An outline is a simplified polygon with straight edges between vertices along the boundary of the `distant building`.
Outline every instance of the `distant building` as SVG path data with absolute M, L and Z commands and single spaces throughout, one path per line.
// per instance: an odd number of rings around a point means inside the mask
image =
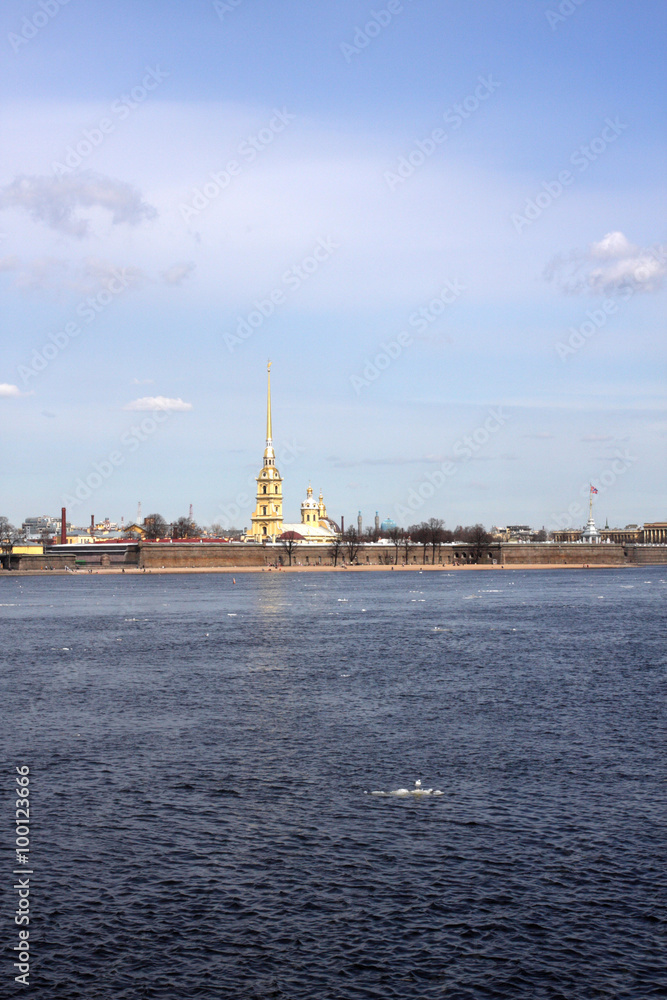
M 643 529 L 643 538 L 644 544 L 663 544 L 667 543 L 667 522 L 655 522 L 651 523 L 645 523 Z
M 12 545 L 11 550 L 11 555 L 42 555 L 44 551 L 44 547 L 42 543 L 35 542 L 31 543 L 26 542 L 24 543 L 19 542 Z
M 126 526 L 124 530 L 124 535 L 134 535 L 139 539 L 143 539 L 146 534 L 146 527 L 142 524 L 138 524 L 134 523 Z
M 621 544 L 667 544 L 667 522 L 647 523 L 642 526 L 634 524 L 627 525 L 623 528 L 609 528 L 598 529 L 599 543 L 610 542 Z M 551 533 L 551 540 L 558 543 L 584 541 L 585 529 L 568 529 L 558 530 Z
M 53 517 L 46 515 L 41 516 L 29 517 L 22 523 L 22 529 L 25 535 L 26 540 L 37 540 L 42 538 L 44 534 L 56 535 L 60 535 L 61 527 L 61 516 Z M 66 529 L 71 530 L 71 522 L 66 522 Z
M 587 522 L 580 537 L 581 542 L 598 543 L 602 541 L 602 536 L 596 527 L 593 515 L 593 494 L 598 492 L 591 485 L 589 496 L 589 517 Z
M 301 522 L 297 524 L 283 523 L 283 532 L 293 532 L 301 536 L 304 541 L 324 543 L 331 541 L 339 532 L 338 525 L 328 517 L 322 493 L 320 492 L 318 500 L 314 499 L 312 488 L 309 484 L 306 498 L 301 505 Z
M 507 542 L 511 541 L 524 542 L 539 540 L 537 537 L 540 533 L 528 525 L 508 525 L 505 527 L 492 527 L 490 532 L 492 539 Z

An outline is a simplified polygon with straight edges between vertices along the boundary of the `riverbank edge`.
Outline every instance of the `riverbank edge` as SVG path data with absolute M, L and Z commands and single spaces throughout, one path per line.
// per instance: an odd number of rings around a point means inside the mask
M 18 571 L 0 570 L 0 578 L 22 578 L 28 576 L 47 576 L 132 575 L 175 574 L 220 574 L 231 575 L 251 573 L 332 573 L 403 572 L 448 572 L 540 570 L 551 570 L 646 569 L 648 565 L 664 565 L 660 564 L 623 565 L 608 563 L 592 564 L 532 563 L 520 564 L 498 565 L 397 565 L 393 566 L 379 565 L 358 566 L 354 565 L 335 566 L 284 566 L 279 568 L 255 566 L 219 567 L 153 567 L 145 569 L 133 566 L 118 566 L 99 568 L 68 570 L 63 569 L 45 570 L 24 570 Z

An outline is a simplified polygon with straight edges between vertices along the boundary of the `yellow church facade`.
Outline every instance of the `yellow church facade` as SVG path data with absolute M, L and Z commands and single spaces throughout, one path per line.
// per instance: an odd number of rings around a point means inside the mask
M 322 492 L 315 501 L 312 486 L 308 486 L 306 498 L 301 505 L 301 521 L 297 523 L 284 523 L 283 518 L 283 507 L 282 478 L 276 466 L 272 435 L 271 385 L 270 378 L 271 362 L 267 364 L 267 430 L 262 469 L 256 478 L 257 488 L 255 509 L 251 516 L 251 525 L 245 540 L 257 542 L 275 542 L 284 532 L 294 532 L 302 541 L 322 543 L 329 541 L 339 534 L 338 526 L 328 516 Z
M 282 502 L 282 478 L 276 466 L 272 437 L 271 389 L 270 376 L 271 361 L 267 365 L 268 379 L 267 402 L 267 422 L 266 445 L 263 458 L 263 466 L 257 478 L 256 508 L 251 517 L 251 527 L 247 538 L 256 541 L 274 541 L 283 531 Z

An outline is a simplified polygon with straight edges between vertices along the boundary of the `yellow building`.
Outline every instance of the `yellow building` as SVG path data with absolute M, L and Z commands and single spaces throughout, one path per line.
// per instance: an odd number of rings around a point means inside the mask
M 134 523 L 133 523 L 126 526 L 124 530 L 125 535 L 134 535 L 140 540 L 144 538 L 146 534 L 146 529 L 144 526 Z
M 323 496 L 320 491 L 318 500 L 314 499 L 312 487 L 308 486 L 306 499 L 301 504 L 301 523 L 289 524 L 283 522 L 283 510 L 282 479 L 275 465 L 275 455 L 272 439 L 272 424 L 270 374 L 271 362 L 268 362 L 267 435 L 262 469 L 257 477 L 256 509 L 251 516 L 251 527 L 245 537 L 250 541 L 274 541 L 285 532 L 295 532 L 303 541 L 321 543 L 329 541 L 339 533 L 338 527 L 328 516 Z
M 271 361 L 267 365 L 268 378 L 267 401 L 267 425 L 266 444 L 263 461 L 263 466 L 257 478 L 256 510 L 251 516 L 251 527 L 247 537 L 254 541 L 274 541 L 283 531 L 282 506 L 282 479 L 275 465 L 275 455 L 272 439 L 271 392 L 270 381 Z
M 338 525 L 328 517 L 322 493 L 320 492 L 318 500 L 314 498 L 312 488 L 309 484 L 306 498 L 301 505 L 301 522 L 294 524 L 283 523 L 283 531 L 290 531 L 300 536 L 302 540 L 307 542 L 326 543 L 331 541 L 339 532 Z

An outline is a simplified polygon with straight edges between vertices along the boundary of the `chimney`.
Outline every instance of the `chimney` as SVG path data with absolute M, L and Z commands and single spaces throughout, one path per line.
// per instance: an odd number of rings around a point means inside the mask
M 94 514 L 91 514 L 90 534 L 93 535 L 95 530 L 95 519 Z
M 345 516 L 341 515 L 341 535 L 344 535 L 344 530 L 345 532 L 344 525 L 344 517 Z
M 67 541 L 66 516 L 66 508 L 62 506 L 61 511 L 61 533 L 60 544 L 66 545 Z

